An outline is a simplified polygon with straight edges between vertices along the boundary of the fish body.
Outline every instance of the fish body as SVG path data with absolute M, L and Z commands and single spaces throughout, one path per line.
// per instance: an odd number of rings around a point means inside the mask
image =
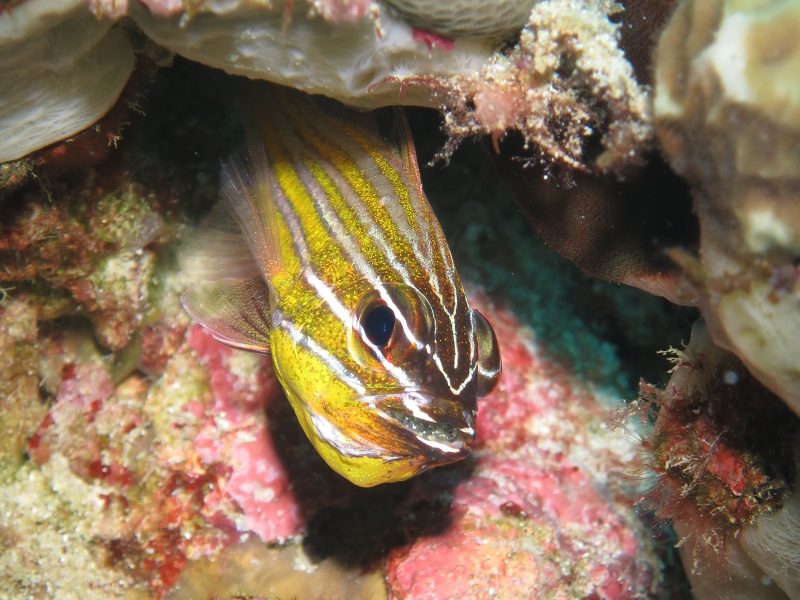
M 476 397 L 491 390 L 500 372 L 500 359 L 492 328 L 478 312 L 470 308 L 442 231 L 423 192 L 413 149 L 401 112 L 392 113 L 387 133 L 381 133 L 374 115 L 353 112 L 339 105 L 281 88 L 263 88 L 249 100 L 248 157 L 225 164 L 222 176 L 222 208 L 215 211 L 195 261 L 200 264 L 182 301 L 188 312 L 222 341 L 236 347 L 271 354 L 277 376 L 310 442 L 333 469 L 360 487 L 404 480 L 429 468 L 465 458 L 475 437 Z

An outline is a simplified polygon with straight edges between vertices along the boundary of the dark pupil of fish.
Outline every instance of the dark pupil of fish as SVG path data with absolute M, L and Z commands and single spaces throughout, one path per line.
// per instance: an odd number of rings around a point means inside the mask
M 394 313 L 388 306 L 382 305 L 369 309 L 363 317 L 362 326 L 365 333 L 370 342 L 376 346 L 381 348 L 386 346 L 391 336 L 396 320 Z

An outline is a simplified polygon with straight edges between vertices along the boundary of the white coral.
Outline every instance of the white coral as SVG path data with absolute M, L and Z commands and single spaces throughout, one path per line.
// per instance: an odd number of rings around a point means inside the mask
M 755 563 L 793 600 L 800 599 L 800 489 L 796 489 L 785 500 L 782 509 L 773 514 L 763 516 L 754 524 L 744 529 L 739 536 L 739 544 Z
M 683 0 L 662 34 L 655 63 L 656 91 L 654 101 L 657 137 L 672 167 L 692 183 L 701 229 L 699 282 L 702 309 L 715 342 L 737 354 L 757 377 L 800 415 L 800 371 L 797 357 L 800 352 L 800 270 L 795 259 L 800 251 L 800 39 L 800 3 L 793 0 Z
M 347 103 L 368 108 L 400 103 L 433 106 L 438 104 L 433 91 L 424 86 L 412 84 L 417 79 L 444 79 L 454 75 L 477 71 L 495 50 L 495 43 L 480 38 L 457 40 L 451 50 L 432 48 L 414 38 L 412 27 L 388 11 L 380 10 L 371 18 L 366 17 L 351 23 L 331 23 L 319 15 L 309 14 L 309 6 L 299 1 L 288 19 L 281 6 L 272 7 L 256 0 L 233 0 L 224 3 L 204 3 L 202 12 L 189 17 L 158 17 L 138 3 L 131 6 L 131 13 L 144 32 L 159 44 L 192 60 L 223 69 L 229 73 L 270 81 L 312 93 L 323 94 Z
M 127 81 L 134 66 L 133 52 L 125 32 L 111 29 L 112 21 L 97 19 L 88 12 L 83 0 L 29 0 L 19 5 L 0 12 L 0 151 L 0 163 L 20 158 L 33 151 L 76 133 L 90 126 L 105 114 L 116 101 Z

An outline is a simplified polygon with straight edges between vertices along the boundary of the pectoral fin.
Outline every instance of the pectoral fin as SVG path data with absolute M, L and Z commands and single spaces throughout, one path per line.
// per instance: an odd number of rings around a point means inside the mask
M 223 280 L 202 284 L 198 284 L 182 295 L 181 300 L 184 307 L 191 316 L 209 330 L 212 335 L 221 342 L 236 348 L 265 353 L 269 351 L 269 318 L 268 289 L 262 278 L 258 278 L 246 280 Z
M 270 307 L 270 291 L 265 281 L 262 269 L 253 257 L 250 246 L 241 231 L 241 227 L 227 202 L 220 202 L 211 212 L 193 234 L 190 241 L 182 251 L 181 268 L 189 282 L 186 291 L 181 298 L 182 305 L 192 317 L 208 329 L 215 338 L 230 346 L 258 352 L 269 352 Z

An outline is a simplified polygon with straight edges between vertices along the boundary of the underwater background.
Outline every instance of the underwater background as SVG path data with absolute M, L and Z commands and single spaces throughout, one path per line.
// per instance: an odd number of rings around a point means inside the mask
M 754 138 L 767 138 L 771 152 L 745 141 L 716 138 L 715 122 L 659 109 L 652 141 L 650 99 L 656 31 L 641 48 L 621 34 L 641 88 L 590 86 L 586 74 L 603 71 L 567 51 L 554 66 L 547 124 L 536 123 L 506 93 L 540 89 L 527 69 L 542 58 L 526 35 L 553 30 L 565 15 L 585 14 L 585 2 L 552 1 L 526 5 L 521 24 L 502 1 L 483 35 L 506 37 L 479 78 L 459 80 L 458 94 L 422 76 L 409 78 L 411 91 L 371 87 L 353 103 L 372 109 L 372 98 L 410 95 L 402 103 L 437 106 L 416 96 L 428 85 L 442 108 L 406 108 L 425 192 L 441 224 L 471 304 L 493 325 L 504 366 L 498 386 L 478 402 L 475 445 L 469 458 L 400 483 L 360 489 L 331 470 L 309 444 L 275 375 L 270 357 L 224 346 L 182 309 L 180 296 L 192 281 L 182 267 L 220 193 L 220 163 L 242 148 L 245 136 L 239 110 L 244 73 L 206 58 L 199 64 L 156 46 L 129 20 L 109 31 L 124 31 L 137 57 L 113 102 L 86 131 L 28 149 L 14 93 L 1 91 L 0 125 L 6 134 L 0 179 L 0 598 L 377 599 L 518 598 L 800 598 L 797 529 L 797 339 L 799 166 L 763 114 L 752 118 Z M 424 8 L 430 20 L 418 26 L 418 3 L 397 3 L 396 14 L 409 21 L 422 54 L 460 52 L 454 71 L 484 51 L 473 24 Z M 170 39 L 165 25 L 177 12 L 156 2 L 127 8 L 147 35 L 194 59 L 215 46 Z M 624 19 L 601 2 L 603 21 L 632 28 L 644 12 L 665 26 L 674 6 L 683 23 L 706 23 L 701 2 L 654 3 L 652 14 L 630 1 Z M 312 16 L 349 32 L 371 3 L 323 2 Z M 792 2 L 766 2 L 759 18 L 796 19 L 800 13 Z M 726 2 L 715 2 L 714 23 L 745 23 Z M 16 47 L 5 21 L 0 23 L 0 60 Z M 187 27 L 213 28 L 214 5 Z M 11 79 L 29 85 L 11 61 L 0 62 Z M 119 19 L 116 5 L 100 2 L 92 10 Z M 0 16 L 12 14 L 25 3 L 4 2 Z M 691 138 L 705 126 L 711 131 L 705 145 Z M 785 106 L 795 107 L 797 96 L 777 91 Z M 724 185 L 726 168 L 742 177 Z M 725 106 L 725 118 L 748 118 Z M 499 62 L 517 69 L 498 76 Z M 786 32 L 784 55 L 795 56 Z M 713 193 L 724 188 L 731 207 Z M 798 135 L 794 121 L 782 136 Z M 295 14 L 297 32 L 308 25 Z

